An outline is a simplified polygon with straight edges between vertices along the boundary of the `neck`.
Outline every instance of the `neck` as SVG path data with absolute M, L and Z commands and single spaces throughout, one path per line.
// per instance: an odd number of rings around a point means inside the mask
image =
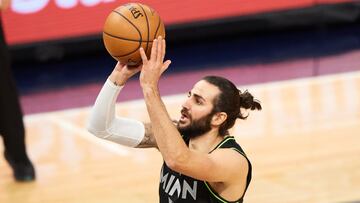
M 217 130 L 210 130 L 210 131 L 202 135 L 190 139 L 189 146 L 190 149 L 204 153 L 208 153 L 216 147 L 223 139 L 223 137 L 218 134 Z

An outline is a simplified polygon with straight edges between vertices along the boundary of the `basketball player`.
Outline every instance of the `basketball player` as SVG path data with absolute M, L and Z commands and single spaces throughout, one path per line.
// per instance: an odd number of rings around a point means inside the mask
M 14 80 L 11 73 L 10 63 L 10 59 L 7 46 L 5 41 L 5 37 L 2 29 L 1 18 L 1 11 L 0 13 L 0 134 L 3 138 L 5 149 L 4 154 L 13 171 L 14 176 L 16 181 L 31 181 L 35 179 L 35 171 L 33 166 L 26 153 L 25 138 L 25 133 L 21 108 L 19 102 L 17 91 Z M 0 11 L 6 8 L 10 2 L 9 0 L 0 0 Z
M 188 97 L 182 105 L 181 116 L 177 123 L 171 120 L 159 94 L 158 83 L 161 74 L 167 69 L 171 62 L 168 60 L 164 62 L 165 50 L 165 40 L 160 38 L 154 40 L 150 59 L 147 59 L 143 49 L 140 50 L 143 66 L 134 69 L 118 63 L 104 85 L 97 98 L 91 114 L 88 126 L 88 130 L 98 137 L 131 147 L 156 147 L 161 152 L 164 162 L 160 176 L 160 184 L 159 188 L 160 202 L 242 202 L 245 193 L 251 179 L 251 164 L 244 152 L 236 142 L 233 136 L 229 135 L 228 131 L 234 124 L 237 118 L 244 119 L 248 117 L 241 113 L 240 108 L 255 110 L 260 110 L 261 106 L 248 91 L 241 92 L 227 79 L 215 76 L 208 76 L 197 82 L 189 92 Z M 138 121 L 114 116 L 114 111 L 116 98 L 128 79 L 140 70 L 140 82 L 151 123 L 146 125 Z

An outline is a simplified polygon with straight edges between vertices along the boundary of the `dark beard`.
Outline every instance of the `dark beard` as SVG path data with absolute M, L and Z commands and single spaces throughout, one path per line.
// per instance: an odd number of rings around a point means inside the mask
M 211 122 L 212 116 L 215 114 L 212 112 L 196 120 L 191 120 L 191 123 L 187 126 L 183 127 L 179 127 L 179 123 L 177 126 L 177 128 L 180 133 L 180 134 L 184 136 L 184 138 L 188 138 L 188 139 L 197 137 L 206 133 L 210 131 L 211 129 Z

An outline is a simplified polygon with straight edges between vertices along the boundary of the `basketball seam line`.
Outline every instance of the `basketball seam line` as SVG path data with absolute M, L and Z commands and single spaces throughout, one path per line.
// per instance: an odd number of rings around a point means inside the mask
M 145 54 L 147 53 L 149 41 L 150 30 L 149 29 L 149 23 L 147 15 L 144 9 L 141 5 L 142 4 L 138 4 L 137 2 L 137 5 L 142 9 L 144 13 L 146 18 L 147 28 L 147 38 L 146 45 Z
M 123 40 L 137 42 L 154 42 L 152 41 L 141 41 L 134 39 L 125 38 L 117 36 L 115 36 L 111 34 L 104 31 L 103 32 L 103 33 L 111 37 Z
M 121 57 L 129 55 L 134 53 L 140 48 L 142 41 L 142 36 L 140 30 L 128 19 L 120 13 L 115 10 L 111 11 L 114 12 L 121 16 L 132 25 L 133 25 L 133 26 L 138 32 L 140 36 L 140 39 L 138 47 L 133 51 L 124 55 L 112 56 L 115 57 Z
M 158 17 L 158 23 L 155 34 L 153 38 L 155 39 L 156 36 L 159 29 L 161 20 L 159 14 Z

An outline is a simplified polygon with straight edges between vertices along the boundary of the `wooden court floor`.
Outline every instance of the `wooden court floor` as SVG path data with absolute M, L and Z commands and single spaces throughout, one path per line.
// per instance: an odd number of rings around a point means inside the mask
M 349 72 L 349 73 L 240 87 L 249 89 L 262 103 L 264 109 L 260 112 L 253 112 L 247 120 L 238 122 L 231 132 L 247 153 L 253 164 L 253 179 L 244 202 L 257 203 L 317 203 L 348 202 L 360 200 L 360 72 Z M 17 183 L 13 181 L 10 169 L 0 155 L 0 203 L 7 203 L 96 203 L 114 203 L 122 202 L 131 203 L 158 202 L 158 189 L 160 168 L 162 163 L 161 155 L 154 149 L 131 149 L 107 142 L 94 137 L 84 129 L 90 108 L 82 108 L 53 112 L 25 116 L 27 132 L 28 151 L 36 166 L 38 179 L 32 183 Z M 144 104 L 141 100 L 121 103 L 117 107 L 117 114 L 145 121 L 149 119 Z M 163 97 L 172 118 L 178 118 L 181 101 L 185 98 L 185 94 Z

